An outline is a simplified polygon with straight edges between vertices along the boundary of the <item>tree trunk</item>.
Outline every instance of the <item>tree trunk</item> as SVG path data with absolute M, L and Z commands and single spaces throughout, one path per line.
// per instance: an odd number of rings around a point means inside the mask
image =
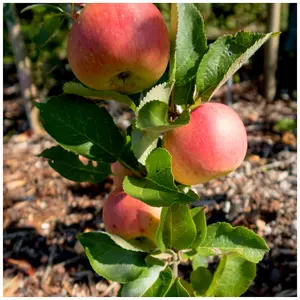
M 37 108 L 33 105 L 33 101 L 37 99 L 37 92 L 36 87 L 33 82 L 31 74 L 31 64 L 30 60 L 26 55 L 24 43 L 21 31 L 21 27 L 19 19 L 16 10 L 16 6 L 14 3 L 6 3 L 4 6 L 4 19 L 7 25 L 10 39 L 17 69 L 17 73 L 22 97 L 24 102 L 25 111 L 29 124 L 30 129 L 32 130 L 34 134 L 44 134 L 44 130 L 41 126 L 39 119 L 39 112 Z

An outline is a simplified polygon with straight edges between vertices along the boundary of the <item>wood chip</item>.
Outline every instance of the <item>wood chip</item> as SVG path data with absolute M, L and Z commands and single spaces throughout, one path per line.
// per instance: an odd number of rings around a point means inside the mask
M 21 274 L 17 274 L 15 277 L 11 278 L 4 278 L 3 287 L 3 296 L 6 297 L 12 297 L 16 296 L 16 293 L 19 288 L 20 284 Z

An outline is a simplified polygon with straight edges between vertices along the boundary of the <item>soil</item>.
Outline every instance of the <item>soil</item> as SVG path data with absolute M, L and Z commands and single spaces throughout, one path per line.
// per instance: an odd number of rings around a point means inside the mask
M 4 245 L 4 294 L 8 296 L 39 297 L 48 296 L 116 296 L 120 286 L 101 277 L 93 271 L 76 238 L 76 234 L 91 230 L 103 230 L 101 214 L 104 201 L 111 189 L 113 179 L 109 178 L 100 184 L 75 183 L 65 179 L 51 169 L 46 160 L 36 156 L 44 149 L 56 144 L 48 135 L 37 137 L 32 135 L 29 130 L 22 103 L 14 86 L 4 87 L 4 161 L 3 166 L 4 174 L 3 231 Z M 207 219 L 209 224 L 219 221 L 226 221 L 235 226 L 245 226 L 263 236 L 271 250 L 257 266 L 257 275 L 249 290 L 243 295 L 253 297 L 296 296 L 297 268 L 296 252 L 297 224 L 296 216 L 297 198 L 297 153 L 296 132 L 276 132 L 273 127 L 276 121 L 286 117 L 296 119 L 297 106 L 295 101 L 286 101 L 278 99 L 268 103 L 258 92 L 256 83 L 249 81 L 234 85 L 232 108 L 236 110 L 244 121 L 247 130 L 249 145 L 246 159 L 240 167 L 229 175 L 194 187 L 201 199 L 194 205 L 206 205 Z M 128 126 L 131 114 L 118 106 L 111 105 L 113 116 L 120 127 Z M 212 101 L 225 102 L 226 86 L 218 92 Z M 191 265 L 183 265 L 178 268 L 181 276 L 186 277 L 191 271 Z

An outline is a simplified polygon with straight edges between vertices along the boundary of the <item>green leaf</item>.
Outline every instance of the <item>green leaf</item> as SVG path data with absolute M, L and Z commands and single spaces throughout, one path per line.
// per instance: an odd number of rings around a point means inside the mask
M 30 5 L 24 8 L 21 12 L 22 13 L 23 13 L 29 10 L 33 10 L 37 8 L 43 7 L 44 8 L 48 11 L 52 11 L 56 12 L 65 13 L 65 11 L 61 8 L 59 6 L 48 4 L 32 4 L 34 5 Z
M 159 133 L 177 128 L 185 125 L 189 123 L 190 119 L 190 113 L 187 109 L 181 114 L 173 121 L 169 122 L 168 119 L 168 105 L 156 100 L 146 104 L 140 112 L 139 116 L 143 121 L 139 123 L 139 128 L 146 131 L 150 131 Z
M 123 149 L 120 153 L 121 162 L 122 160 L 124 165 L 124 162 L 126 162 L 125 166 L 128 165 L 127 167 L 129 170 L 128 166 L 131 166 L 133 170 L 141 171 L 139 162 L 138 162 L 137 158 L 136 158 L 132 148 L 133 148 L 132 143 L 132 135 L 131 137 L 132 130 L 132 126 L 129 126 L 126 131 L 125 140 L 126 138 L 126 143 Z
M 142 252 L 131 251 L 124 249 L 115 243 L 109 235 L 104 232 L 87 232 L 89 233 L 84 233 L 77 236 L 78 239 L 83 246 L 90 263 L 95 272 L 107 279 L 121 283 L 126 283 L 134 280 L 139 277 L 146 268 L 145 258 L 146 254 Z
M 250 56 L 263 44 L 271 37 L 278 35 L 278 33 L 270 33 L 266 34 L 246 32 L 239 32 L 234 35 L 226 35 L 219 38 L 215 41 L 201 60 L 197 73 L 196 80 L 197 92 L 198 98 L 202 101 L 209 101 L 215 92 L 227 81 L 229 77 L 235 73 Z
M 186 262 L 189 260 L 191 261 L 192 265 L 192 269 L 195 270 L 199 268 L 199 267 L 208 269 L 209 263 L 209 257 L 200 255 L 194 250 L 190 250 L 188 251 L 183 251 L 185 252 L 181 253 L 181 257 L 184 262 Z
M 198 195 L 188 188 L 184 191 L 180 191 L 175 185 L 173 176 L 171 170 L 171 157 L 167 150 L 162 148 L 158 148 L 151 152 L 146 161 L 147 176 L 145 178 L 125 177 L 123 184 L 124 191 L 131 196 L 144 202 L 152 206 L 168 206 L 175 202 L 182 203 L 190 203 L 195 201 L 198 199 Z
M 129 96 L 114 91 L 98 90 L 94 90 L 87 87 L 77 82 L 68 82 L 64 84 L 63 88 L 63 92 L 67 94 L 73 94 L 81 96 L 87 98 L 97 100 L 114 100 L 127 105 L 134 111 L 136 110 L 136 106 Z
M 196 227 L 193 221 L 190 211 L 187 206 L 183 204 L 173 203 L 168 209 L 164 224 L 163 235 L 163 241 L 167 248 L 174 248 L 178 250 L 188 249 L 195 239 L 196 235 Z
M 161 211 L 159 226 L 158 226 L 156 234 L 156 242 L 157 246 L 160 250 L 161 252 L 165 251 L 166 247 L 164 243 L 163 235 L 164 231 L 165 221 L 167 216 L 168 210 L 168 208 L 167 207 L 163 207 Z
M 196 226 L 196 237 L 192 245 L 191 246 L 192 249 L 196 248 L 202 243 L 206 236 L 207 231 L 207 227 L 204 209 L 206 208 L 204 207 L 196 207 L 191 210 L 191 215 Z
M 192 263 L 192 267 L 194 271 L 195 270 L 200 267 L 207 268 L 208 266 L 208 257 L 206 257 L 202 256 L 197 253 L 190 258 Z
M 34 42 L 41 47 L 47 44 L 49 41 L 55 34 L 64 21 L 65 18 L 60 15 L 61 16 L 54 16 L 50 15 L 49 17 L 44 20 L 43 24 L 42 24 L 38 33 L 33 39 Z
M 213 279 L 213 275 L 212 274 L 207 268 L 203 267 L 199 267 L 193 271 L 190 276 L 190 278 L 192 285 L 193 289 L 194 289 L 197 296 L 204 296 L 210 286 Z
M 225 255 L 221 260 L 215 273 L 211 284 L 205 295 L 206 296 L 210 297 L 214 296 L 219 297 L 238 297 L 246 291 L 249 287 L 256 275 L 256 267 L 255 263 L 248 261 L 241 257 L 234 255 Z
M 188 109 L 184 112 L 174 120 L 170 121 L 169 122 L 168 115 L 169 106 L 168 106 L 170 94 L 172 90 L 171 83 L 165 83 L 157 85 L 148 92 L 141 102 L 137 110 L 136 115 L 136 127 L 142 130 L 155 132 L 160 133 L 164 131 L 170 130 L 188 124 L 190 119 Z
M 107 233 L 110 237 L 116 244 L 124 249 L 133 251 L 142 252 L 148 252 L 143 249 L 139 248 L 134 245 L 128 241 L 125 240 L 119 236 L 114 234 L 109 234 Z
M 142 131 L 135 126 L 133 124 L 132 137 L 132 148 L 136 158 L 141 164 L 145 165 L 147 157 L 151 152 L 153 150 L 157 147 L 158 139 L 160 135 L 160 133 L 158 132 Z
M 185 280 L 181 278 L 179 278 L 179 280 L 184 289 L 187 291 L 190 297 L 195 297 L 194 290 L 191 284 L 192 283 L 190 283 Z
M 205 240 L 202 243 L 197 249 L 198 254 L 206 256 L 235 253 L 254 263 L 258 263 L 263 257 L 265 253 L 269 251 L 269 249 L 266 243 L 263 238 L 246 228 L 241 226 L 233 227 L 227 223 L 220 222 L 214 224 L 207 227 L 207 232 Z
M 82 163 L 77 155 L 64 149 L 60 146 L 56 146 L 46 149 L 40 154 L 37 156 L 47 158 L 50 166 L 61 175 L 66 178 L 73 181 L 78 182 L 91 182 L 95 184 L 100 182 L 104 180 L 111 172 L 110 164 L 104 163 L 97 163 L 97 166 L 93 166 L 92 160 L 86 165 Z
M 151 259 L 151 256 L 150 258 L 151 262 L 138 278 L 124 285 L 122 289 L 122 297 L 140 297 L 144 295 L 156 282 L 160 276 L 160 272 L 165 269 L 165 266 L 163 262 L 157 259 Z M 152 262 L 155 261 L 155 263 Z
M 62 95 L 49 98 L 47 102 L 37 104 L 40 111 L 40 115 L 45 129 L 55 140 L 65 148 L 93 160 L 102 161 L 109 163 L 113 162 L 117 160 L 121 161 L 122 152 L 125 146 L 125 139 L 118 129 L 110 115 L 104 107 L 98 107 L 94 102 L 86 100 L 78 96 L 72 95 Z
M 165 270 L 161 271 L 158 278 L 155 282 L 143 295 L 143 297 L 162 297 L 165 295 L 169 288 L 172 282 L 172 279 L 173 277 L 171 269 L 168 266 Z
M 176 81 L 176 85 L 180 86 L 184 85 L 190 81 L 195 77 L 200 62 L 207 49 L 207 44 L 203 20 L 202 16 L 194 4 L 190 3 L 177 3 L 177 12 L 178 16 L 177 23 L 176 46 L 175 51 L 171 56 L 171 81 Z
M 173 283 L 172 285 L 166 294 L 165 297 L 190 297 L 189 293 L 187 291 L 183 286 L 180 281 L 180 278 L 176 278 Z
M 127 241 L 130 244 L 135 248 L 140 250 L 141 251 L 145 252 L 150 253 L 157 248 L 156 244 L 150 239 L 146 237 L 140 237 L 138 238 L 134 238 Z
M 169 98 L 171 93 L 172 87 L 170 83 L 164 82 L 153 87 L 146 95 L 142 100 L 139 105 L 137 109 L 136 115 L 137 121 L 137 127 L 140 127 L 139 121 L 139 113 L 142 108 L 148 103 L 152 102 L 154 100 L 158 100 L 163 103 L 168 104 L 169 102 Z
M 184 105 L 186 106 L 190 104 L 194 104 L 194 93 L 196 89 L 196 86 L 195 79 L 192 80 L 183 86 L 179 86 L 175 85 L 175 88 L 174 86 L 175 92 L 174 103 L 178 105 Z
M 140 128 L 144 130 L 154 127 L 158 127 L 168 125 L 168 104 L 165 103 L 159 100 L 154 100 L 150 102 L 149 102 L 140 109 L 138 114 L 137 121 L 138 128 Z

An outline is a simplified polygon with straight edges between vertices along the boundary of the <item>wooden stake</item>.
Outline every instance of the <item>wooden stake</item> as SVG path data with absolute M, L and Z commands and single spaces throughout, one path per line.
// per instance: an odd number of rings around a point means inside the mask
M 278 58 L 279 38 L 278 36 L 272 38 L 267 41 L 265 45 L 264 66 L 264 94 L 266 98 L 270 101 L 274 100 L 276 93 L 276 73 Z M 271 3 L 267 5 L 268 13 L 267 28 L 267 32 L 278 32 L 280 28 L 280 11 L 281 3 Z

